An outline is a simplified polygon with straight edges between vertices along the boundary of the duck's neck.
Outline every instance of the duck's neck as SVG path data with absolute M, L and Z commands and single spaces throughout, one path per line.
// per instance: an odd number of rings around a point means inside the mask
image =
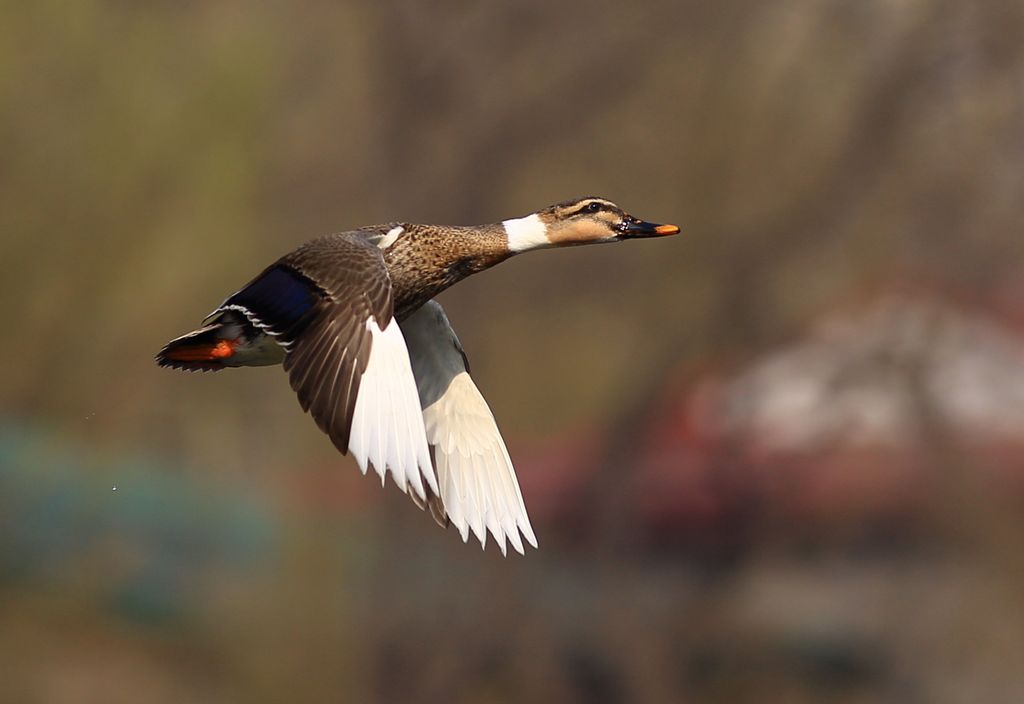
M 406 224 L 398 225 L 403 230 L 385 250 L 384 257 L 390 273 L 395 301 L 395 315 L 401 320 L 448 287 L 469 276 L 498 264 L 516 252 L 509 248 L 509 237 L 503 223 L 468 227 L 448 226 L 444 227 Z

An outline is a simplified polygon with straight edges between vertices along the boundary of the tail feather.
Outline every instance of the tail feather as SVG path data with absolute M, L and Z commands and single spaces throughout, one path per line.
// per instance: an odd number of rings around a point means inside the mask
M 240 340 L 225 337 L 225 325 L 216 323 L 201 328 L 171 341 L 164 346 L 156 356 L 156 361 L 159 366 L 192 371 L 216 371 L 228 366 L 225 362 L 232 357 Z

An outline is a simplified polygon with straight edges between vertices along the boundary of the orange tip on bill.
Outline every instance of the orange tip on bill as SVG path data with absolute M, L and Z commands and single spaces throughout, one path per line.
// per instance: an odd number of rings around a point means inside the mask
M 663 224 L 659 225 L 655 228 L 655 232 L 660 235 L 669 235 L 676 234 L 680 232 L 679 226 L 672 224 Z

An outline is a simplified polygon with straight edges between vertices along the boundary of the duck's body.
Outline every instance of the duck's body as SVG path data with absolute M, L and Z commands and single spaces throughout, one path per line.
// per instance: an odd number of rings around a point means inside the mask
M 158 364 L 192 371 L 283 363 L 301 404 L 343 453 L 351 452 L 364 473 L 371 464 L 383 479 L 386 471 L 441 523 L 454 522 L 466 540 L 471 529 L 483 543 L 489 530 L 504 552 L 506 538 L 522 553 L 520 534 L 537 547 L 508 454 L 486 403 L 469 377 L 463 351 L 440 306 L 432 298 L 454 283 L 528 249 L 672 234 L 678 227 L 639 222 L 605 199 L 585 198 L 558 204 L 530 216 L 482 226 L 461 227 L 390 223 L 327 236 L 306 243 L 278 260 L 216 309 L 198 330 L 171 341 L 157 356 Z

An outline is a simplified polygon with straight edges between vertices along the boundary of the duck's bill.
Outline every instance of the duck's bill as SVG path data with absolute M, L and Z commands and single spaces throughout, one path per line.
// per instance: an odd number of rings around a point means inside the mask
M 619 227 L 620 238 L 640 238 L 665 236 L 677 234 L 680 232 L 679 226 L 672 224 L 659 224 L 643 221 L 628 221 L 622 223 Z

